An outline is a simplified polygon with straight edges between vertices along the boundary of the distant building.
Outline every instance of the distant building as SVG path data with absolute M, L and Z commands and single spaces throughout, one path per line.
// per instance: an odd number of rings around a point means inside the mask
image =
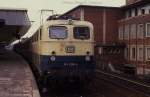
M 129 65 L 132 66 L 136 67 L 136 72 L 138 75 L 149 74 L 150 74 L 150 4 L 149 0 L 127 0 L 127 5 L 122 7 L 121 9 L 122 9 L 124 13 L 124 17 L 118 22 L 119 24 L 119 42 L 127 45 L 126 46 L 124 53 L 125 52 L 124 54 L 127 64 L 131 64 Z

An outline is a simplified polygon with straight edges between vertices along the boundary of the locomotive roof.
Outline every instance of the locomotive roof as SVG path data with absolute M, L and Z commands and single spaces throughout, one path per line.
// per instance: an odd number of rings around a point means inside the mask
M 49 24 L 58 25 L 62 25 L 60 24 L 64 25 L 62 24 L 68 24 L 69 20 L 49 20 L 51 21 L 46 21 L 44 25 L 51 25 Z M 92 24 L 91 23 L 87 21 L 75 20 L 70 20 L 74 23 L 72 24 L 79 25 L 83 25 L 92 26 Z

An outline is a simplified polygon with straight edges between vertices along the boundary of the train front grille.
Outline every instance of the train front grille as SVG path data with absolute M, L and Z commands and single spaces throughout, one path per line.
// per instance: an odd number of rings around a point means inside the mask
M 79 69 L 79 64 L 75 63 L 64 63 L 64 70 L 63 70 L 65 74 L 75 75 L 79 73 L 80 69 L 79 71 L 80 67 Z

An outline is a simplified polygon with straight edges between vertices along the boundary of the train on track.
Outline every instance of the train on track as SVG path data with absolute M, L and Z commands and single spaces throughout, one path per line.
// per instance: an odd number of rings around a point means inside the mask
M 39 78 L 44 80 L 63 79 L 86 81 L 86 82 L 91 80 L 94 76 L 95 69 L 94 52 L 94 45 L 93 26 L 90 22 L 86 21 L 77 20 L 69 19 L 63 19 L 57 18 L 59 19 L 52 19 L 48 20 L 44 23 L 43 24 L 29 40 L 24 43 L 20 43 L 15 45 L 14 48 L 16 52 L 20 53 L 32 64 L 33 70 L 34 70 L 39 73 Z

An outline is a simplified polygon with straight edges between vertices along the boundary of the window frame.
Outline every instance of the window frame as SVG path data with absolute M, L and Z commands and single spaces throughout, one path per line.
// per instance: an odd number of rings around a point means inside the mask
M 130 36 L 130 39 L 136 39 L 136 34 L 137 24 L 130 24 L 130 34 L 129 32 Z
M 145 49 L 145 55 L 146 61 L 150 61 L 150 57 L 148 60 L 148 50 L 146 49 L 150 49 L 150 46 L 146 46 Z
M 137 60 L 140 61 L 144 61 L 144 48 L 141 44 L 139 47 L 138 45 L 137 54 Z M 142 54 L 141 56 L 140 49 L 142 49 Z M 141 59 L 141 57 L 142 57 L 142 58 Z
M 73 29 L 73 38 L 77 40 L 89 40 L 91 37 L 91 32 L 90 27 L 86 26 L 74 26 Z M 78 28 L 76 27 L 81 27 L 88 28 L 89 31 L 88 38 L 79 38 L 75 37 L 75 30 L 74 32 L 75 28 Z
M 130 37 L 129 33 L 130 35 L 130 24 L 126 24 L 124 30 L 124 40 L 129 40 L 129 35 Z
M 146 23 L 146 37 L 150 37 L 150 35 L 148 35 L 148 30 L 147 29 L 149 24 L 150 26 L 150 23 Z M 150 32 L 149 31 L 149 33 L 150 33 Z
M 147 12 L 146 11 L 143 7 L 141 10 L 141 14 L 143 15 Z
M 136 46 L 134 45 L 132 46 L 130 46 L 130 59 L 134 61 L 136 60 L 137 53 Z M 133 57 L 133 47 L 135 50 L 135 57 Z
M 124 26 L 123 25 L 118 27 L 120 28 L 118 29 L 119 33 L 119 39 L 122 40 L 124 39 Z
M 48 28 L 49 36 L 50 39 L 58 39 L 56 40 L 63 39 L 67 39 L 68 37 L 68 28 L 65 26 L 59 26 L 55 25 L 57 26 L 54 25 L 53 26 L 49 26 Z M 63 38 L 55 38 L 51 37 L 50 30 L 51 27 L 62 27 L 66 28 L 66 36 Z
M 144 24 L 139 24 L 138 23 L 137 30 L 137 38 L 139 39 L 143 39 L 144 37 Z M 141 29 L 139 29 L 141 25 L 142 25 L 143 29 L 142 36 L 142 38 L 140 34 L 141 32 L 138 31 Z
M 127 46 L 124 51 L 124 58 L 127 60 L 129 60 L 129 46 Z

